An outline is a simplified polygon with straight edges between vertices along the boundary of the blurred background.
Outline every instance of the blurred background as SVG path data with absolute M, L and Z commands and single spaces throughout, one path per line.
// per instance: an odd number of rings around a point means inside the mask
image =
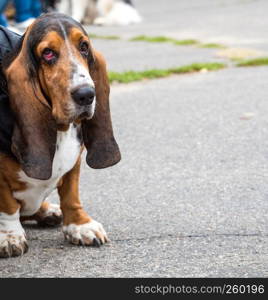
M 265 18 L 265 12 L 268 6 L 267 1 L 263 0 L 151 0 L 76 0 L 0 0 L 0 9 L 1 17 L 0 24 L 6 26 L 13 24 L 20 29 L 29 25 L 33 19 L 43 12 L 57 10 L 63 12 L 72 16 L 85 25 L 89 24 L 108 25 L 113 28 L 95 28 L 97 33 L 108 33 L 124 35 L 124 37 L 130 37 L 134 34 L 163 35 L 168 35 L 175 38 L 199 38 L 203 40 L 209 41 L 226 43 L 236 45 L 252 45 L 260 47 L 267 45 L 267 37 L 265 41 L 262 33 L 267 33 L 267 18 Z M 115 27 L 112 25 L 126 25 L 129 24 L 135 24 L 135 25 L 124 27 Z M 8 18 L 10 22 L 5 19 Z
M 152 49 L 159 60 L 159 66 L 165 65 L 169 66 L 169 62 L 174 56 L 178 57 L 178 64 L 182 60 L 187 63 L 198 59 L 207 60 L 208 53 L 218 60 L 228 59 L 228 63 L 240 59 L 264 56 L 268 48 L 268 22 L 264 12 L 268 9 L 268 2 L 264 0 L 170 0 L 79 0 L 0 0 L 0 25 L 8 27 L 12 30 L 22 34 L 29 25 L 43 12 L 58 11 L 69 15 L 84 25 L 92 39 L 105 40 L 105 44 L 112 48 L 120 46 L 122 52 L 114 51 L 107 51 L 108 59 L 111 52 L 115 55 L 125 57 L 128 61 L 134 54 L 139 56 L 146 55 L 142 62 L 140 61 L 132 65 L 137 69 L 142 69 L 150 67 L 150 60 L 152 60 Z M 197 46 L 202 49 L 197 53 L 192 47 L 179 47 L 174 51 L 166 44 L 174 44 L 182 46 Z M 127 69 L 120 60 L 111 66 L 114 71 Z M 140 47 L 142 43 L 126 43 L 126 41 L 150 42 L 151 45 Z M 96 46 L 103 50 L 103 42 L 97 40 Z M 162 47 L 159 51 L 155 50 L 153 42 Z M 165 56 L 158 57 L 165 50 Z M 120 43 L 112 42 L 120 39 Z
M 197 60 L 214 61 L 224 61 L 231 64 L 236 60 L 265 56 L 268 49 L 268 22 L 264 12 L 268 9 L 268 2 L 264 0 L 141 0 L 23 0 L 0 0 L 0 24 L 18 33 L 22 34 L 29 25 L 43 12 L 58 11 L 69 15 L 83 24 L 88 31 L 91 38 L 97 40 L 94 44 L 102 50 L 111 47 L 118 47 L 118 51 L 106 51 L 109 61 L 113 61 L 111 68 L 115 71 L 129 70 L 129 66 L 124 66 L 124 60 L 113 59 L 121 56 L 128 60 L 135 57 L 144 59 L 136 59 L 133 65 L 133 69 L 146 69 L 151 67 L 152 53 L 159 58 L 159 67 L 172 67 L 175 55 L 179 64 L 183 61 L 189 63 Z M 176 49 L 169 46 L 172 44 L 183 46 Z M 126 43 L 130 41 L 138 41 L 143 43 Z M 165 55 L 160 54 L 165 50 Z M 116 39 L 120 43 L 115 43 Z

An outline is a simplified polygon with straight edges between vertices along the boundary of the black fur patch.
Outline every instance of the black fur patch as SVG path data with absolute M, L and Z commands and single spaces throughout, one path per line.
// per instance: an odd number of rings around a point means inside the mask
M 3 63 L 6 63 L 7 58 L 13 55 L 18 46 L 21 42 L 21 36 L 9 30 L 4 27 L 0 26 L 0 152 L 2 152 L 13 156 L 11 150 L 11 140 L 14 124 L 14 118 L 11 110 L 9 104 L 9 99 L 7 89 L 7 83 L 2 69 Z

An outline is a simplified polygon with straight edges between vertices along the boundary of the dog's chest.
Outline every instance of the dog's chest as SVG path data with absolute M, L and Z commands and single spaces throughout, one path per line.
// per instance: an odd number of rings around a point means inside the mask
M 80 154 L 81 148 L 81 144 L 78 138 L 78 128 L 73 125 L 71 125 L 68 131 L 64 132 L 58 131 L 57 136 L 57 142 L 55 155 L 53 160 L 52 175 L 50 179 L 46 180 L 42 180 L 34 179 L 29 177 L 22 171 L 19 172 L 19 177 L 20 181 L 25 182 L 27 187 L 24 191 L 15 192 L 13 196 L 17 199 L 23 201 L 21 212 L 21 216 L 27 216 L 32 215 L 40 208 L 41 204 L 57 186 L 57 184 L 61 177 L 73 168 Z

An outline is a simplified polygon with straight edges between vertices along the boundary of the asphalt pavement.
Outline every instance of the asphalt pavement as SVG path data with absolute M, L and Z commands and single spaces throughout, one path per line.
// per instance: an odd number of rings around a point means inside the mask
M 28 253 L 21 257 L 0 260 L 0 277 L 268 277 L 268 149 L 268 67 L 240 68 L 230 66 L 224 70 L 172 76 L 167 78 L 123 84 L 113 84 L 111 91 L 111 108 L 115 134 L 122 151 L 122 162 L 112 168 L 101 170 L 90 170 L 83 161 L 80 189 L 84 206 L 92 217 L 103 224 L 111 241 L 100 248 L 78 247 L 65 242 L 60 228 L 43 229 L 33 225 L 25 226 L 30 248 Z M 147 69 L 154 67 L 171 67 L 196 62 L 217 61 L 213 50 L 194 47 L 181 47 L 165 44 L 134 43 L 126 40 L 132 36 L 140 34 L 153 35 L 172 35 L 177 38 L 194 38 L 204 41 L 228 42 L 233 47 L 247 47 L 264 51 L 268 50 L 267 31 L 265 12 L 268 8 L 267 1 L 219 1 L 135 0 L 136 4 L 144 18 L 143 24 L 124 27 L 89 27 L 89 33 L 121 35 L 122 41 L 96 40 L 92 41 L 107 57 L 109 69 L 114 71 Z M 50 200 L 57 202 L 57 197 L 55 193 Z M 252 22 L 245 22 L 246 18 Z

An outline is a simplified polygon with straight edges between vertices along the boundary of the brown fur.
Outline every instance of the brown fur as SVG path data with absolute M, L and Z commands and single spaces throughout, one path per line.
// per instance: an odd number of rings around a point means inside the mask
M 57 32 L 49 32 L 38 46 L 36 52 L 37 56 L 41 58 L 42 53 L 45 48 L 49 48 L 59 53 L 60 57 L 59 61 L 56 65 L 48 66 L 42 59 L 39 71 L 39 76 L 42 87 L 46 94 L 52 102 L 52 114 L 58 124 L 67 125 L 69 120 L 69 116 L 67 115 L 68 105 L 67 99 L 69 99 L 69 96 L 67 92 L 67 87 L 69 82 L 71 67 L 68 61 L 68 55 L 67 48 L 65 42 L 62 37 L 61 38 Z
M 96 85 L 97 104 L 95 113 L 92 119 L 83 121 L 82 124 L 84 140 L 84 144 L 88 150 L 87 157 L 87 162 L 89 166 L 96 169 L 103 168 L 114 165 L 122 158 L 117 144 L 114 138 L 109 105 L 109 98 L 110 90 L 109 81 L 106 69 L 106 64 L 102 54 L 96 51 L 94 52 L 95 60 L 95 68 L 90 69 L 90 73 Z
M 22 190 L 26 189 L 26 185 L 23 183 L 18 181 L 17 174 L 20 168 L 19 165 L 10 158 L 4 154 L 0 154 L 0 208 L 0 212 L 3 212 L 7 214 L 12 214 L 16 213 L 21 206 L 21 204 L 13 198 L 12 192 L 14 191 Z
M 49 105 L 43 95 L 36 78 L 34 84 L 34 92 L 27 70 L 27 62 L 25 59 L 27 49 L 26 44 L 27 38 L 30 32 L 30 28 L 26 34 L 20 53 L 5 72 L 8 84 L 8 88 L 10 97 L 10 104 L 14 114 L 16 121 L 12 139 L 12 150 L 28 176 L 42 179 L 46 179 L 50 178 L 52 170 L 51 162 L 55 153 L 56 133 L 56 124 L 51 114 Z
M 74 168 L 69 172 L 63 176 L 62 186 L 61 184 L 58 188 L 58 192 L 61 200 L 61 209 L 63 213 L 63 224 L 65 225 L 72 224 L 70 223 L 80 225 L 89 222 L 91 219 L 83 209 L 79 197 L 79 181 L 80 171 L 81 159 L 80 157 Z

